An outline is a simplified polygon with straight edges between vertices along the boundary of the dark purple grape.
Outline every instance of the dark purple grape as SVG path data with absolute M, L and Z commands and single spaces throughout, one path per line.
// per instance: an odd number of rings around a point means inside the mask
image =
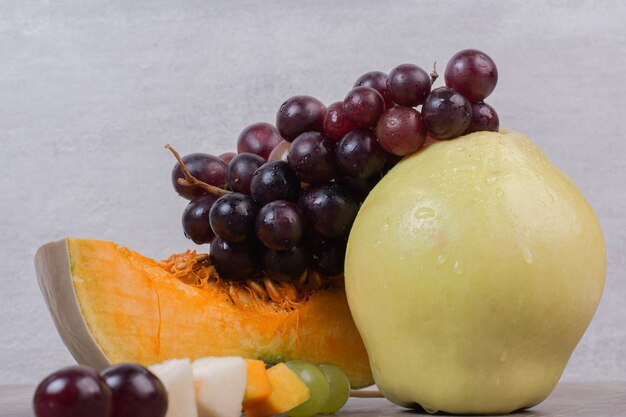
M 472 103 L 472 116 L 470 124 L 465 133 L 470 133 L 478 131 L 493 131 L 497 132 L 499 129 L 499 118 L 494 108 L 488 104 L 483 102 Z
M 231 161 L 237 154 L 236 152 L 226 152 L 219 155 L 218 158 L 225 162 L 228 166 Z
M 429 74 L 419 66 L 411 64 L 403 64 L 397 66 L 390 71 L 387 82 L 387 86 L 391 99 L 398 104 L 405 106 L 414 107 L 423 103 L 430 92 L 431 86 L 431 78 Z
M 210 246 L 210 257 L 218 273 L 222 279 L 230 281 L 242 281 L 249 278 L 259 271 L 259 254 L 261 249 L 255 241 L 248 240 L 243 242 L 231 243 L 218 237 L 213 240 Z
M 395 155 L 388 153 L 388 157 L 384 167 L 382 171 L 381 172 L 381 178 L 385 176 L 393 167 L 403 159 L 403 157 Z
M 284 140 L 283 140 L 274 148 L 270 154 L 268 161 L 270 162 L 273 161 L 281 160 L 286 162 L 288 159 L 289 149 L 292 143 Z
M 382 172 L 365 179 L 357 179 L 347 175 L 340 175 L 336 177 L 336 182 L 341 185 L 352 193 L 359 201 L 363 201 L 369 193 L 382 177 Z
M 111 389 L 113 396 L 113 412 L 112 417 L 164 417 L 167 411 L 168 405 L 167 392 L 162 382 L 151 372 L 143 366 L 128 363 L 113 366 L 104 370 L 101 375 Z
M 336 162 L 339 169 L 342 173 L 358 179 L 365 179 L 374 176 L 382 170 L 385 163 L 387 152 L 382 148 L 373 132 L 368 129 L 360 128 L 349 133 L 342 138 L 337 145 L 336 152 Z
M 78 366 L 71 366 L 59 370 L 46 377 L 37 387 L 33 399 L 34 413 L 38 417 L 111 417 L 113 408 L 113 393 L 104 380 L 94 369 Z
M 435 137 L 439 139 L 451 139 L 461 135 L 468 129 L 472 116 L 472 108 L 470 103 L 465 97 L 455 90 L 448 87 L 441 87 L 432 91 L 428 97 L 422 108 L 422 116 L 427 129 Z
M 335 143 L 329 138 L 318 132 L 305 132 L 297 137 L 292 143 L 289 152 L 288 161 L 289 165 L 301 181 L 312 184 L 316 184 L 329 181 L 333 178 L 336 170 L 335 159 Z
M 286 250 L 296 245 L 301 241 L 305 228 L 305 222 L 304 217 L 298 205 L 289 201 L 277 200 L 264 205 L 260 210 L 256 218 L 255 229 L 257 237 L 263 245 L 270 249 L 277 250 Z
M 388 152 L 385 165 L 385 169 L 388 171 L 390 169 L 398 163 L 403 159 L 403 156 L 396 155 L 389 153 Z
M 376 134 L 381 145 L 387 152 L 399 156 L 403 156 L 411 154 L 419 150 L 422 146 L 426 137 L 426 128 L 420 112 L 410 107 L 398 106 L 387 110 L 381 117 L 378 122 L 376 129 Z
M 369 87 L 360 86 L 352 89 L 346 96 L 344 100 L 344 111 L 348 118 L 352 120 L 357 127 L 370 127 L 375 125 L 378 119 L 385 109 L 384 99 L 380 93 L 374 89 Z
M 226 170 L 227 166 L 225 162 L 219 158 L 212 155 L 201 153 L 194 153 L 181 157 L 187 169 L 196 179 L 217 187 L 223 187 L 226 183 Z M 184 186 L 178 183 L 178 179 L 185 178 L 179 163 L 176 163 L 171 173 L 172 183 L 177 193 L 184 198 L 191 200 L 202 195 L 208 194 L 208 192 L 202 189 L 192 185 L 188 186 Z
M 307 223 L 313 231 L 324 237 L 335 238 L 347 236 L 353 223 L 359 208 L 359 203 L 355 196 L 342 186 L 335 183 L 324 184 L 312 186 L 303 191 L 299 200 L 299 205 L 304 213 Z
M 237 153 L 252 153 L 260 156 L 264 159 L 267 160 L 271 151 L 279 144 L 282 138 L 275 127 L 268 123 L 260 122 L 251 125 L 245 128 L 240 134 L 237 141 Z
M 253 175 L 250 186 L 251 197 L 261 206 L 273 201 L 278 200 L 297 201 L 300 190 L 300 181 L 287 162 L 281 161 L 274 161 L 266 163 L 257 169 Z
M 258 211 L 258 207 L 252 198 L 246 195 L 239 193 L 230 193 L 222 196 L 216 200 L 209 212 L 209 218 L 211 227 L 216 236 L 229 242 L 242 242 L 254 233 L 254 224 Z
M 308 249 L 303 246 L 295 246 L 287 250 L 282 251 L 270 250 L 265 251 L 262 258 L 263 269 L 266 275 L 271 278 L 278 281 L 288 281 L 301 275 L 310 265 L 311 259 Z
M 451 58 L 446 67 L 444 75 L 446 85 L 456 90 L 470 101 L 475 102 L 484 100 L 495 88 L 498 78 L 498 73 L 497 68 L 493 60 L 486 53 L 473 49 L 467 49 L 457 53 Z
M 312 268 L 326 276 L 331 276 L 341 273 L 344 269 L 345 253 L 347 243 L 345 239 L 329 239 L 318 236 L 311 236 L 309 239 L 309 244 L 312 260 L 311 264 Z
M 356 128 L 356 126 L 348 116 L 344 113 L 344 102 L 335 102 L 328 106 L 323 123 L 323 133 L 332 139 L 336 141 L 340 140 L 347 133 Z
M 302 95 L 292 97 L 285 101 L 281 106 L 277 113 L 276 120 L 276 125 L 281 136 L 288 141 L 292 141 L 299 135 L 305 132 L 312 131 L 322 131 L 326 108 L 322 102 L 311 96 Z
M 386 73 L 378 71 L 372 71 L 364 74 L 359 77 L 354 83 L 354 87 L 361 86 L 369 87 L 374 89 L 378 91 L 382 96 L 384 100 L 386 109 L 387 108 L 393 107 L 394 104 L 388 89 L 387 84 L 388 76 Z
M 227 180 L 230 190 L 249 195 L 252 176 L 259 167 L 265 163 L 265 160 L 259 155 L 251 153 L 240 153 L 234 157 L 228 166 L 227 171 Z
M 210 225 L 209 214 L 211 208 L 218 197 L 208 193 L 207 195 L 191 201 L 184 210 L 182 216 L 182 225 L 185 236 L 197 244 L 202 244 L 209 243 L 214 239 L 215 235 Z

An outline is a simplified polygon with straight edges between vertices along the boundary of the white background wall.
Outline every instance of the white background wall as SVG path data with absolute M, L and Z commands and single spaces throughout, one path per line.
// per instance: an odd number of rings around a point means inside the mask
M 608 274 L 605 294 L 595 319 L 574 354 L 563 378 L 570 380 L 626 379 L 626 285 L 624 280 L 626 240 L 626 81 L 626 3 L 617 1 L 483 1 L 317 1 L 311 2 L 174 0 L 96 1 L 70 0 L 44 1 L 2 0 L 0 10 L 0 383 L 33 383 L 49 372 L 72 362 L 51 322 L 37 287 L 32 259 L 38 245 L 67 236 L 113 240 L 157 259 L 192 246 L 182 235 L 179 216 L 186 203 L 171 190 L 169 176 L 173 161 L 162 145 L 171 143 L 184 153 L 199 151 L 218 153 L 231 150 L 241 129 L 254 121 L 272 121 L 279 104 L 293 94 L 311 94 L 328 103 L 342 98 L 357 77 L 370 69 L 387 70 L 400 63 L 413 62 L 428 68 L 437 59 L 442 69 L 450 55 L 469 46 L 487 51 L 499 65 L 500 81 L 490 101 L 499 112 L 502 125 L 526 133 L 576 182 L 596 210 L 605 232 L 608 251 Z

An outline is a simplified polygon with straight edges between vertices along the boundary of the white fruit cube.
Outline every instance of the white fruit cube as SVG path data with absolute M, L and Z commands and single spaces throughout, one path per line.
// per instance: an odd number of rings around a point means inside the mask
M 192 365 L 197 407 L 199 417 L 240 417 L 242 409 L 242 403 L 246 386 L 247 365 L 244 359 L 240 357 L 208 357 L 196 360 Z
M 168 394 L 168 408 L 166 417 L 197 417 L 198 415 L 194 390 L 193 371 L 189 359 L 173 359 L 160 364 L 150 366 L 149 370 L 155 374 L 163 383 Z

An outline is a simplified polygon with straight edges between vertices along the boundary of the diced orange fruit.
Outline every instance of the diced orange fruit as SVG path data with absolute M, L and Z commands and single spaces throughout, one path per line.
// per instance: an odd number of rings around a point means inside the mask
M 283 363 L 279 363 L 266 371 L 272 391 L 269 396 L 260 402 L 249 407 L 244 407 L 247 417 L 267 417 L 286 412 L 301 404 L 310 398 L 310 393 L 308 388 L 297 375 Z
M 244 408 L 251 406 L 260 402 L 269 396 L 272 390 L 267 373 L 264 362 L 260 360 L 246 359 L 247 371 L 246 375 L 247 377 L 246 386 L 243 403 Z

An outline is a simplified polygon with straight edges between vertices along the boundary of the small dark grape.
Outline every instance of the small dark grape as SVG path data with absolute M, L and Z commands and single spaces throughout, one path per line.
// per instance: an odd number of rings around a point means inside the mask
M 314 184 L 330 181 L 334 176 L 336 168 L 335 161 L 335 143 L 329 138 L 318 132 L 305 132 L 297 137 L 292 143 L 289 152 L 288 161 L 289 165 L 296 174 L 300 180 L 307 183 Z
M 390 96 L 395 103 L 405 106 L 414 107 L 423 103 L 430 92 L 431 86 L 431 78 L 429 74 L 419 66 L 411 64 L 403 64 L 396 67 L 390 71 L 387 82 L 387 86 Z
M 261 206 L 273 201 L 278 200 L 297 201 L 300 190 L 300 181 L 287 162 L 281 161 L 274 161 L 266 163 L 257 169 L 253 175 L 250 186 L 251 197 Z
M 370 127 L 375 125 L 378 119 L 385 109 L 384 99 L 380 93 L 374 89 L 369 87 L 360 86 L 352 89 L 346 96 L 344 100 L 344 112 L 352 122 L 359 127 Z
M 113 392 L 113 417 L 164 417 L 168 407 L 168 398 L 166 390 L 162 382 L 152 373 L 144 367 L 136 364 L 127 363 L 113 366 L 104 370 L 101 375 Z
M 71 366 L 59 370 L 46 377 L 37 387 L 33 399 L 34 413 L 38 417 L 111 417 L 113 408 L 113 393 L 102 377 L 93 369 L 80 366 Z
M 312 260 L 311 264 L 312 268 L 326 276 L 330 276 L 338 274 L 344 270 L 345 254 L 347 242 L 344 238 L 336 239 L 330 239 L 319 236 L 311 236 L 309 239 L 309 244 Z
M 259 167 L 265 163 L 265 161 L 262 156 L 251 153 L 241 153 L 235 156 L 228 166 L 227 171 L 227 180 L 230 190 L 249 195 L 252 176 Z
M 255 229 L 257 238 L 268 248 L 275 250 L 286 250 L 296 245 L 301 241 L 305 228 L 304 218 L 302 212 L 296 204 L 291 202 L 281 200 L 277 200 L 264 205 L 260 210 L 256 218 Z
M 238 153 L 252 153 L 258 155 L 267 160 L 272 149 L 274 149 L 282 139 L 276 128 L 268 123 L 263 122 L 253 124 L 245 128 L 240 134 L 237 141 L 237 149 Z
M 222 279 L 232 281 L 242 281 L 247 279 L 259 271 L 259 259 L 260 247 L 253 241 L 247 241 L 236 243 L 230 243 L 218 237 L 213 240 L 210 246 L 210 257 L 218 273 Z
M 388 89 L 387 84 L 388 76 L 386 73 L 378 71 L 372 71 L 366 73 L 362 75 L 355 81 L 354 86 L 355 87 L 361 86 L 370 87 L 378 91 L 382 96 L 384 100 L 386 109 L 387 108 L 393 107 L 394 104 Z
M 213 231 L 217 236 L 229 242 L 242 242 L 252 235 L 254 230 L 254 224 L 258 211 L 258 207 L 252 198 L 240 193 L 232 193 L 224 195 L 215 201 L 209 213 L 210 224 Z
M 456 90 L 470 101 L 475 102 L 484 100 L 495 88 L 498 78 L 498 73 L 497 68 L 493 60 L 486 53 L 473 49 L 467 49 L 457 53 L 451 58 L 446 67 L 444 75 L 446 85 Z
M 182 225 L 185 236 L 197 244 L 202 244 L 209 243 L 214 239 L 215 235 L 210 225 L 209 217 L 210 209 L 214 204 L 218 197 L 212 194 L 208 194 L 192 201 L 186 206 L 183 212 L 182 219 Z
M 360 201 L 364 201 L 369 193 L 379 181 L 382 177 L 382 172 L 365 179 L 357 179 L 353 177 L 346 175 L 342 174 L 336 177 L 336 182 L 341 185 L 348 190 Z
M 342 186 L 335 183 L 326 183 L 324 184 L 312 186 L 303 191 L 299 200 L 299 206 L 303 210 L 307 223 L 311 229 L 324 237 L 335 238 L 347 236 L 357 214 L 359 207 L 359 203 L 355 196 Z
M 383 168 L 385 163 L 387 153 L 380 145 L 374 133 L 368 129 L 360 128 L 347 134 L 339 141 L 336 151 L 336 159 L 337 165 L 343 173 L 358 179 L 365 179 L 373 176 L 380 172 Z
M 336 141 L 340 140 L 344 135 L 356 128 L 356 126 L 349 117 L 345 114 L 343 106 L 344 106 L 343 102 L 335 102 L 328 106 L 323 123 L 323 133 L 332 139 Z
M 288 141 L 292 141 L 299 135 L 305 132 L 312 131 L 322 132 L 322 129 L 326 108 L 322 102 L 311 96 L 302 95 L 292 97 L 285 101 L 281 106 L 277 113 L 276 120 L 276 125 L 281 136 Z
M 201 181 L 217 187 L 222 187 L 226 185 L 226 170 L 227 166 L 225 162 L 219 158 L 212 155 L 201 153 L 194 153 L 182 157 L 182 160 L 192 176 Z M 202 195 L 208 194 L 208 192 L 193 185 L 185 186 L 178 183 L 178 179 L 185 178 L 179 163 L 176 163 L 171 173 L 172 183 L 177 193 L 184 198 L 191 200 Z
M 229 165 L 230 161 L 238 154 L 235 152 L 226 152 L 219 155 L 218 158 L 228 165 Z
M 382 147 L 389 153 L 399 156 L 403 156 L 411 154 L 419 150 L 422 146 L 426 137 L 426 128 L 420 112 L 410 107 L 398 106 L 387 110 L 381 117 L 378 122 L 376 129 L 378 140 Z
M 269 250 L 265 251 L 262 258 L 263 270 L 267 276 L 278 281 L 288 281 L 301 275 L 310 265 L 311 259 L 308 249 L 303 246 L 295 246 L 285 251 Z
M 287 162 L 288 158 L 289 151 L 291 144 L 290 142 L 283 140 L 273 149 L 269 156 L 268 161 L 276 161 L 281 160 Z
M 468 129 L 472 116 L 472 108 L 470 102 L 462 95 L 454 89 L 447 87 L 441 87 L 434 90 L 428 97 L 422 108 L 422 115 L 427 129 L 434 136 L 439 139 L 451 139 L 461 135 Z
M 396 155 L 389 153 L 388 152 L 385 167 L 388 170 L 394 166 L 398 163 L 403 159 L 403 156 Z
M 499 131 L 499 118 L 494 108 L 488 104 L 483 102 L 477 102 L 472 104 L 472 116 L 470 124 L 465 133 L 470 133 L 478 131 Z

